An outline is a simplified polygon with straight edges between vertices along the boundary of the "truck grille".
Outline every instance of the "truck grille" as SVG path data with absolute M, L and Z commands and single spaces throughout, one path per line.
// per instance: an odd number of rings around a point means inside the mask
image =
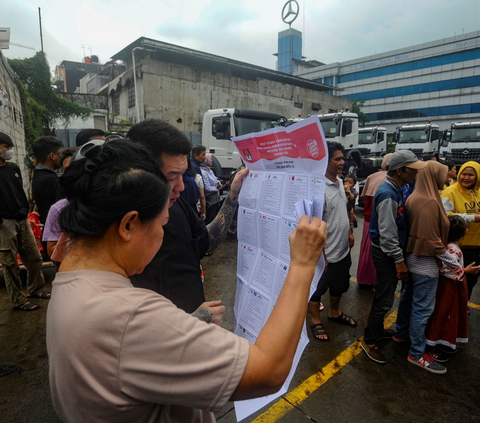
M 462 149 L 453 149 L 452 148 L 451 153 L 447 153 L 447 160 L 451 160 L 459 162 L 464 162 L 472 160 L 479 160 L 480 158 L 480 148 L 464 148 Z

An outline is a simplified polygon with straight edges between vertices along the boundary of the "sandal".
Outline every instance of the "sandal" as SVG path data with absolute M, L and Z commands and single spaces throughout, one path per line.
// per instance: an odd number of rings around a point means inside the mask
M 337 323 L 351 327 L 355 327 L 357 326 L 357 322 L 351 317 L 346 315 L 342 312 L 341 313 L 338 317 L 333 318 L 333 317 L 328 316 L 328 319 Z
M 327 335 L 322 323 L 311 323 L 310 326 L 312 333 L 315 338 L 316 339 L 322 342 L 326 342 L 330 340 L 329 339 L 328 335 Z M 318 335 L 322 335 L 327 337 L 325 338 L 318 338 Z
M 39 305 L 31 303 L 27 301 L 22 305 L 14 308 L 21 311 L 34 311 L 39 309 L 40 307 Z
M 36 294 L 29 296 L 29 298 L 42 299 L 50 299 L 51 297 L 51 292 L 47 291 L 41 291 Z

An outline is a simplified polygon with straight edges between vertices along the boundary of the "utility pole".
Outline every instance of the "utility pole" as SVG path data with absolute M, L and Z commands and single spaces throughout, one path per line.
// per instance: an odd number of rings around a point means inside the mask
M 42 30 L 41 13 L 41 9 L 42 8 L 38 7 L 39 17 L 40 35 L 41 45 L 41 49 L 42 53 L 44 51 L 43 46 L 43 37 Z

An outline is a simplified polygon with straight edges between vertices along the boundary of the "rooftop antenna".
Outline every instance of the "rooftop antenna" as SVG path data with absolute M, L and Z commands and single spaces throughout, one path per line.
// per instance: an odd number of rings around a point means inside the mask
M 83 56 L 85 62 L 85 56 L 86 58 L 85 53 L 85 45 L 83 44 L 82 43 L 81 47 L 83 50 Z
M 41 13 L 41 9 L 42 8 L 38 7 L 39 19 L 40 32 L 41 48 L 42 53 L 43 51 L 43 37 L 42 30 Z
M 92 50 L 94 46 L 88 46 L 88 48 L 90 52 L 90 56 L 92 56 L 93 52 L 92 54 Z
M 306 35 L 305 26 L 305 11 L 306 9 L 305 4 L 305 0 L 304 0 L 303 13 L 303 36 L 304 34 L 303 50 L 302 55 L 305 55 L 306 49 L 306 38 L 305 33 Z

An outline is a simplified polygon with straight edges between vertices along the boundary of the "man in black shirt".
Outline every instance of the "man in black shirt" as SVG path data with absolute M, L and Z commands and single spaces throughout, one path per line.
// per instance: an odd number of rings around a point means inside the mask
M 58 176 L 55 170 L 61 168 L 61 160 L 63 144 L 60 140 L 52 136 L 44 136 L 35 140 L 32 147 L 35 156 L 37 160 L 37 164 L 32 181 L 32 194 L 38 208 L 40 222 L 44 225 L 51 206 L 65 196 L 60 185 Z
M 7 163 L 13 156 L 13 142 L 9 136 L 0 132 L 0 261 L 2 265 L 7 292 L 10 297 L 12 305 L 19 310 L 28 311 L 37 310 L 39 306 L 28 301 L 22 290 L 20 275 L 20 270 L 17 259 L 18 252 L 27 270 L 27 293 L 29 297 L 43 299 L 50 299 L 50 293 L 42 290 L 45 283 L 42 271 L 42 258 L 27 218 L 29 210 L 29 204 L 23 188 L 22 178 L 19 167 L 13 163 Z
M 240 171 L 232 184 L 230 192 L 214 221 L 206 226 L 189 205 L 179 196 L 184 187 L 182 177 L 187 168 L 187 162 L 192 146 L 189 140 L 179 130 L 164 122 L 157 120 L 146 120 L 132 127 L 126 136 L 131 140 L 143 144 L 158 161 L 161 169 L 169 182 L 171 189 L 169 209 L 169 221 L 164 228 L 164 242 L 158 253 L 142 274 L 131 277 L 132 285 L 153 290 L 168 298 L 178 307 L 189 313 L 195 312 L 196 316 L 208 322 L 213 320 L 212 308 L 218 307 L 208 302 L 202 305 L 205 301 L 201 271 L 200 260 L 206 253 L 215 250 L 226 235 L 238 203 L 238 195 L 244 178 L 248 171 Z

